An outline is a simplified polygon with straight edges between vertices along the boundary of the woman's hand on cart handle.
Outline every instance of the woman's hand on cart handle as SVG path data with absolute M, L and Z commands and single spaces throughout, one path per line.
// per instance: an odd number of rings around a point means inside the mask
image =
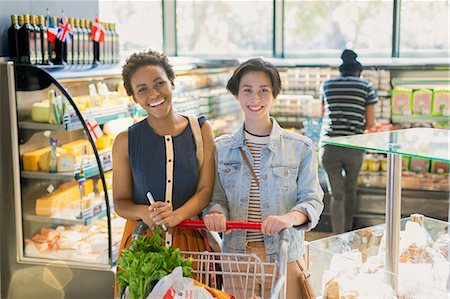
M 244 222 L 230 221 L 226 221 L 226 229 L 220 230 L 222 231 L 226 231 L 234 229 L 241 230 L 251 230 L 260 231 L 261 229 L 261 223 L 259 222 Z M 207 221 L 199 220 L 185 220 L 178 224 L 177 227 L 184 228 L 208 228 L 206 224 L 204 223 Z M 207 215 L 205 215 L 205 219 Z
M 227 225 L 225 216 L 222 213 L 218 212 L 211 212 L 207 214 L 206 214 L 203 220 L 206 227 L 209 231 L 216 232 L 225 232 L 223 233 L 228 234 L 232 231 L 228 229 L 227 230 Z

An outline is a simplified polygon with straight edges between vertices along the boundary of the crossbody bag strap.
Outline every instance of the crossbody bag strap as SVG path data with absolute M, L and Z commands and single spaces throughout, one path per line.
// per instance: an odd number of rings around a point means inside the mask
M 306 280 L 307 279 L 311 276 L 311 275 L 309 271 L 310 270 L 308 270 L 304 267 L 303 266 L 299 260 L 296 260 L 296 262 L 300 270 L 303 274 Z
M 193 115 L 189 115 L 188 117 L 191 128 L 196 146 L 196 155 L 198 163 L 199 170 L 199 172 L 203 164 L 204 155 L 203 146 L 203 141 L 201 129 L 197 117 Z
M 241 146 L 239 149 L 243 158 L 249 169 L 259 189 L 259 182 L 258 177 L 257 177 L 255 172 L 248 159 L 242 148 Z

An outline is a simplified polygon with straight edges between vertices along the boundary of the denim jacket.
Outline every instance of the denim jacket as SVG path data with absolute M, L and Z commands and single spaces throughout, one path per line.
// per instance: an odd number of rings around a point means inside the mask
M 299 134 L 282 129 L 272 117 L 273 127 L 269 139 L 269 145 L 262 149 L 260 167 L 260 196 L 262 217 L 263 221 L 270 215 L 281 215 L 293 211 L 299 211 L 305 214 L 309 219 L 305 224 L 288 229 L 289 233 L 288 261 L 293 261 L 304 254 L 304 231 L 310 230 L 316 226 L 323 208 L 323 194 L 318 177 L 316 151 L 314 145 L 310 139 Z M 241 146 L 253 166 L 252 157 L 248 149 L 244 144 L 244 132 L 243 125 L 232 134 L 220 136 L 216 140 L 216 177 L 213 196 L 210 204 L 204 213 L 215 211 L 222 213 L 228 221 L 247 221 L 249 193 L 252 175 L 239 150 Z M 246 232 L 241 230 L 234 230 L 229 234 L 224 234 L 222 248 L 224 252 L 245 252 Z M 269 261 L 278 257 L 279 249 L 279 237 L 264 236 L 266 254 Z

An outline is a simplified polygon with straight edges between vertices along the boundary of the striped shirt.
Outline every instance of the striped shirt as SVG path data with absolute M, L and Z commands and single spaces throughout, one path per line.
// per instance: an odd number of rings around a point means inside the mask
M 245 130 L 245 144 L 249 150 L 252 156 L 253 160 L 253 168 L 257 178 L 260 182 L 261 150 L 268 146 L 270 136 L 256 136 L 249 133 Z M 260 199 L 260 191 L 254 178 L 252 177 L 249 193 L 248 210 L 248 222 L 262 222 Z M 263 241 L 263 234 L 259 231 L 247 231 L 247 241 Z
M 324 82 L 321 87 L 321 99 L 324 105 L 324 114 L 322 122 L 321 137 L 328 136 L 328 137 L 354 135 L 364 133 L 366 121 L 365 118 L 366 106 L 376 104 L 378 100 L 377 94 L 370 83 L 366 80 L 352 76 L 340 77 L 332 78 Z

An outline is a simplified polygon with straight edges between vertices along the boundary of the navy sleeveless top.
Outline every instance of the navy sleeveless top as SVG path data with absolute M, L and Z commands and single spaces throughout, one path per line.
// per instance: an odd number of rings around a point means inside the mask
M 133 125 L 128 130 L 128 151 L 131 168 L 133 185 L 133 203 L 149 205 L 146 195 L 149 190 L 156 201 L 165 201 L 166 175 L 166 152 L 164 136 L 157 135 L 148 123 L 147 118 Z M 196 146 L 190 124 L 188 124 L 184 130 L 178 135 L 172 137 L 174 158 L 173 173 L 173 181 L 172 202 L 174 210 L 180 207 L 195 194 L 196 190 L 199 172 L 196 154 Z M 198 118 L 200 127 L 205 123 L 206 117 L 202 116 Z

